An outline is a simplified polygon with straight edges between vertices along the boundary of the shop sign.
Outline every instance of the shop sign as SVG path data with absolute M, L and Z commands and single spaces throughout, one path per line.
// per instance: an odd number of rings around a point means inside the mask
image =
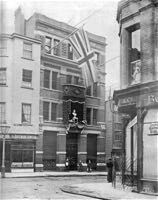
M 148 99 L 149 97 L 149 103 L 152 104 L 158 104 L 158 96 L 153 95 L 149 95 Z
M 6 134 L 5 137 L 5 139 L 37 139 L 37 136 L 33 135 L 22 135 L 16 134 L 14 135 L 10 134 Z M 0 135 L 0 139 L 4 138 L 3 137 L 3 135 Z
M 120 106 L 125 105 L 131 105 L 136 104 L 136 97 L 135 96 L 133 97 L 127 97 L 119 100 L 119 104 Z
M 151 123 L 150 128 L 149 126 L 150 133 L 149 131 L 149 135 L 158 135 L 158 122 L 154 122 L 156 123 Z

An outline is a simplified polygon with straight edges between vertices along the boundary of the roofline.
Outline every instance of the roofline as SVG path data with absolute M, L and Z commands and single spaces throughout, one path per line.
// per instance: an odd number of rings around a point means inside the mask
M 6 38 L 10 39 L 19 38 L 21 39 L 30 41 L 36 43 L 41 44 L 41 41 L 38 39 L 33 38 L 26 36 L 15 33 L 11 33 L 13 34 L 0 34 L 0 38 Z

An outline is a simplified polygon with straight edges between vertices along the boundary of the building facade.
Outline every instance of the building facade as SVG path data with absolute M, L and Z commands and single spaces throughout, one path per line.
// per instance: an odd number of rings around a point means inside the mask
M 2 139 L 3 135 L 2 128 L 4 126 L 9 126 L 9 130 L 5 137 L 6 141 L 5 150 L 6 153 L 5 160 L 6 171 L 10 171 L 16 169 L 14 168 L 28 167 L 33 170 L 35 170 L 35 165 L 36 143 L 37 137 L 39 133 L 39 112 L 40 72 L 40 49 L 41 43 L 39 40 L 16 34 L 9 35 L 3 34 L 0 39 L 1 40 L 0 55 L 1 59 L 0 68 L 0 133 L 0 167 L 2 164 Z
M 20 9 L 17 9 L 15 13 L 15 29 L 16 33 L 41 40 L 40 79 L 40 96 L 39 127 L 40 133 L 36 145 L 36 171 L 45 170 L 65 170 L 65 162 L 68 157 L 69 161 L 69 166 L 70 170 L 77 170 L 78 163 L 81 160 L 85 169 L 87 165 L 87 161 L 91 160 L 93 170 L 105 170 L 105 113 L 104 109 L 105 91 L 105 38 L 87 32 L 90 46 L 95 55 L 93 61 L 97 71 L 97 81 L 87 86 L 85 83 L 86 81 L 80 68 L 72 47 L 68 39 L 75 29 L 75 28 L 65 23 L 51 19 L 41 14 L 36 13 L 27 20 L 26 21 Z
M 119 2 L 118 7 L 117 17 L 120 27 L 119 33 L 120 37 L 120 49 L 121 57 L 120 70 L 121 80 L 121 89 L 114 92 L 114 100 L 118 107 L 118 111 L 122 113 L 123 121 L 123 134 L 124 142 L 123 140 L 124 171 L 124 175 L 129 174 L 133 177 L 133 181 L 137 180 L 137 187 L 138 191 L 153 192 L 158 192 L 158 172 L 157 168 L 158 158 L 157 154 L 158 150 L 157 142 L 158 138 L 158 100 L 157 102 L 158 94 L 158 20 L 158 0 L 146 0 L 142 1 L 138 0 L 134 1 L 130 0 L 124 0 Z M 124 181 L 126 181 L 126 176 L 124 176 Z

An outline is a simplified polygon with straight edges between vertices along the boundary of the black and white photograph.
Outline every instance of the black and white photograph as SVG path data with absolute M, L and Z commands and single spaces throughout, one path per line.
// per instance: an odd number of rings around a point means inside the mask
M 126 200 L 149 199 L 158 200 L 158 0 L 0 0 L 0 200 L 82 200 Z

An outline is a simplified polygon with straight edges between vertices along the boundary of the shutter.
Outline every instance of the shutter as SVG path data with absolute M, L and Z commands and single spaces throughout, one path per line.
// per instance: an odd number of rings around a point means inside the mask
M 68 58 L 68 45 L 67 44 L 62 42 L 60 46 L 60 53 L 61 57 Z

